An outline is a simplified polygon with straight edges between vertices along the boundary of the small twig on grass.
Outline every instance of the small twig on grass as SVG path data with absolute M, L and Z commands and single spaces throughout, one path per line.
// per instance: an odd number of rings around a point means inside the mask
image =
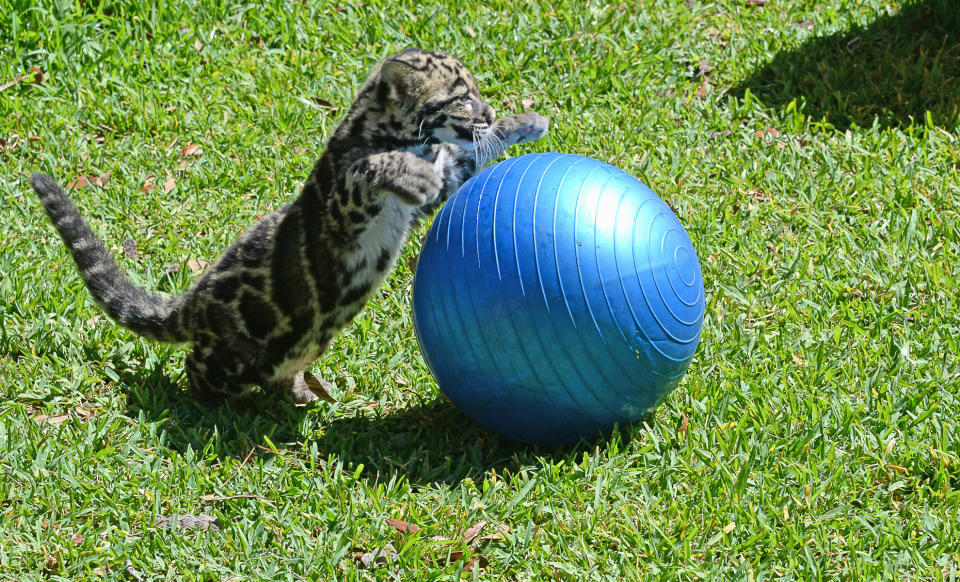
M 143 582 L 144 579 L 134 570 L 133 565 L 131 560 L 127 560 L 125 566 L 127 573 L 137 582 Z
M 249 460 L 256 449 L 255 445 L 248 453 L 243 460 L 238 468 L 233 473 L 221 486 L 222 487 L 226 486 L 240 471 L 242 468 Z

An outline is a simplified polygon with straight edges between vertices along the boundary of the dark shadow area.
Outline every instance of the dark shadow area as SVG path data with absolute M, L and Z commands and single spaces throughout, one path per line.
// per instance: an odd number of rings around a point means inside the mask
M 149 422 L 160 423 L 164 432 L 163 445 L 184 453 L 189 447 L 198 452 L 212 453 L 219 458 L 244 458 L 253 451 L 254 456 L 273 453 L 256 445 L 264 443 L 264 435 L 273 443 L 301 442 L 306 438 L 300 432 L 302 418 L 312 408 L 295 406 L 292 401 L 257 391 L 219 408 L 208 411 L 187 394 L 185 377 L 171 377 L 160 363 L 149 367 L 141 367 L 135 370 L 116 368 L 120 376 L 118 385 L 127 387 L 127 401 L 126 414 L 134 420 L 142 416 Z
M 502 438 L 480 427 L 444 399 L 440 398 L 422 405 L 381 416 L 341 418 L 330 423 L 316 443 L 321 456 L 336 456 L 347 466 L 364 465 L 362 476 L 371 481 L 388 481 L 393 475 L 405 477 L 412 485 L 455 483 L 467 478 L 481 481 L 489 470 L 493 470 L 500 474 L 506 471 L 514 473 L 523 467 L 540 464 L 540 458 L 576 460 L 585 451 L 606 447 L 612 438 L 624 443 L 633 437 L 629 428 L 593 442 L 570 446 L 549 447 L 519 444 Z
M 869 25 L 826 36 L 812 38 L 796 49 L 782 52 L 730 92 L 741 97 L 747 88 L 768 107 L 782 107 L 796 99 L 801 111 L 817 120 L 827 121 L 842 130 L 854 125 L 870 127 L 876 118 L 883 127 L 899 127 L 923 122 L 928 110 L 935 125 L 950 129 L 957 128 L 960 111 L 960 6 L 952 0 L 926 0 L 905 5 L 896 15 L 880 17 Z
M 147 421 L 160 423 L 164 430 L 163 444 L 182 453 L 191 447 L 199 453 L 243 459 L 252 451 L 254 456 L 271 455 L 271 451 L 262 446 L 265 436 L 279 447 L 299 453 L 315 445 L 320 461 L 336 457 L 348 468 L 363 466 L 362 477 L 371 482 L 386 481 L 395 476 L 405 478 L 413 485 L 459 482 L 465 478 L 480 479 L 490 470 L 515 472 L 524 466 L 537 465 L 541 458 L 574 458 L 596 446 L 604 447 L 610 439 L 630 440 L 630 428 L 594 442 L 571 446 L 546 447 L 518 444 L 486 431 L 442 398 L 393 412 L 339 417 L 320 427 L 321 437 L 310 440 L 300 432 L 304 415 L 329 404 L 321 403 L 307 407 L 298 407 L 284 398 L 258 392 L 215 410 L 205 410 L 181 388 L 186 379 L 169 377 L 161 364 L 155 367 L 121 372 L 120 384 L 128 387 L 127 415 L 137 419 L 141 413 Z
M 543 459 L 562 459 L 574 464 L 583 453 L 610 446 L 611 442 L 628 443 L 633 437 L 633 429 L 627 426 L 605 437 L 571 446 L 547 446 L 525 445 L 504 439 L 480 427 L 443 398 L 387 412 L 355 409 L 330 421 L 322 420 L 327 402 L 299 408 L 286 398 L 257 391 L 211 411 L 205 408 L 188 395 L 184 374 L 171 372 L 164 359 L 182 357 L 177 349 L 161 350 L 149 359 L 145 353 L 106 356 L 94 344 L 83 347 L 85 360 L 102 363 L 117 373 L 116 387 L 126 392 L 126 416 L 157 425 L 160 444 L 182 454 L 192 448 L 201 458 L 209 457 L 241 459 L 272 456 L 264 437 L 285 452 L 301 456 L 315 447 L 320 462 L 335 458 L 350 470 L 363 465 L 361 477 L 371 483 L 404 477 L 413 486 L 459 482 L 467 478 L 482 480 L 489 471 L 515 473 L 525 467 L 542 465 Z M 305 422 L 305 415 L 320 415 L 319 422 Z M 303 433 L 305 425 L 312 425 L 309 436 Z M 134 364 L 143 357 L 149 361 Z

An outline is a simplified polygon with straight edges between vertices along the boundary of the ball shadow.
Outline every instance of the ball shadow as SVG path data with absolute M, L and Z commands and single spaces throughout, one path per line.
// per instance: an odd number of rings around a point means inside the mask
M 445 399 L 439 398 L 421 405 L 387 414 L 341 418 L 332 421 L 314 442 L 321 456 L 334 456 L 342 460 L 345 466 L 364 466 L 361 476 L 371 482 L 383 482 L 401 476 L 414 486 L 433 484 L 452 484 L 467 479 L 480 480 L 491 470 L 498 473 L 515 472 L 525 467 L 542 465 L 545 459 L 577 459 L 583 452 L 605 447 L 610 438 L 623 442 L 632 438 L 630 429 L 615 431 L 609 436 L 571 446 L 556 446 L 526 445 L 507 440 L 480 427 Z
M 908 5 L 895 15 L 881 17 L 869 24 L 826 36 L 812 38 L 796 49 L 782 52 L 731 91 L 732 95 L 743 96 L 747 88 L 767 106 L 781 107 L 796 99 L 803 113 L 843 130 L 853 126 L 871 126 L 875 120 L 884 127 L 900 127 L 923 122 L 928 111 L 934 124 L 952 129 L 960 123 L 960 11 L 952 0 L 927 0 Z

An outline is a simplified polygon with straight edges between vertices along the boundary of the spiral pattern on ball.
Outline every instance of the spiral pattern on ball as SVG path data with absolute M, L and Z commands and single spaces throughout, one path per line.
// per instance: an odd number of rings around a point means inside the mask
M 533 154 L 503 161 L 470 179 L 439 213 L 424 242 L 414 285 L 414 309 L 418 340 L 441 389 L 459 407 L 482 425 L 516 440 L 532 442 L 571 442 L 641 418 L 676 385 L 689 364 L 699 341 L 704 305 L 703 282 L 695 250 L 675 215 L 653 192 L 629 174 L 597 160 L 566 154 Z

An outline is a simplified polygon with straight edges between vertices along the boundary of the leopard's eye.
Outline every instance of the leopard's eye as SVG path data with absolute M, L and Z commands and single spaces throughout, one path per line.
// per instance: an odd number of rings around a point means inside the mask
M 461 96 L 460 97 L 459 102 L 465 104 L 471 102 L 472 98 L 469 94 L 465 94 Z

